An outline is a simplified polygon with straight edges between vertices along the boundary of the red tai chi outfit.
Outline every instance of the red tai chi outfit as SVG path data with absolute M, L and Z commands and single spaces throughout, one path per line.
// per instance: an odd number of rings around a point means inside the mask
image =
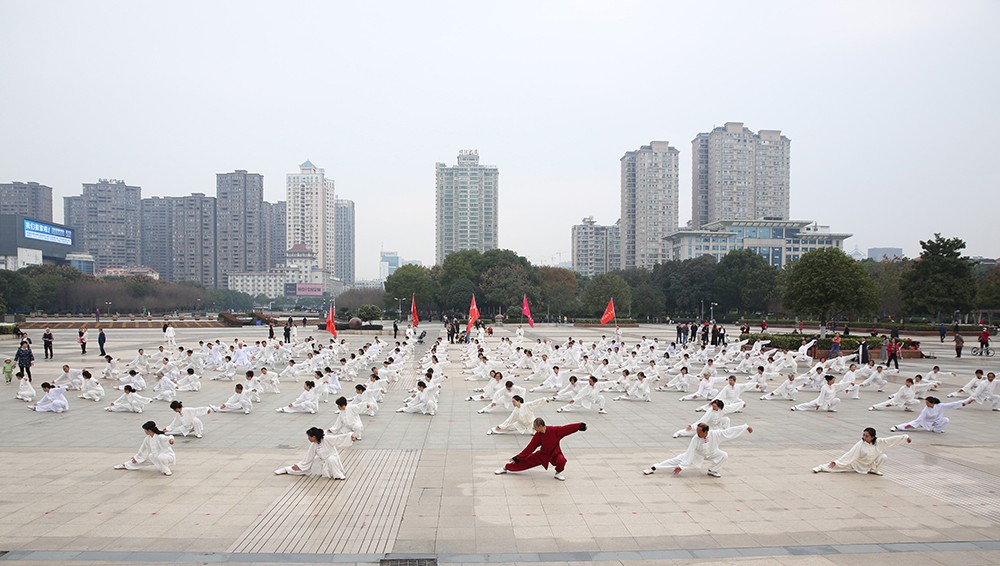
M 561 426 L 547 426 L 545 432 L 536 432 L 529 443 L 522 452 L 512 458 L 513 462 L 503 466 L 507 471 L 514 472 L 523 471 L 541 465 L 547 469 L 550 464 L 555 465 L 555 470 L 558 474 L 563 471 L 567 462 L 559 444 L 562 438 L 581 430 L 586 430 L 586 423 L 575 423 Z

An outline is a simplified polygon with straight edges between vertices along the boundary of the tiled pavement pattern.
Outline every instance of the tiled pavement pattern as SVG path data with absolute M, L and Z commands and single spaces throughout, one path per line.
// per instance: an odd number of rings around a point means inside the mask
M 999 564 L 996 508 L 997 414 L 980 405 L 952 412 L 947 435 L 915 434 L 913 444 L 892 449 L 885 477 L 810 473 L 809 468 L 838 455 L 856 441 L 863 426 L 876 426 L 882 435 L 913 414 L 890 410 L 872 413 L 865 408 L 883 395 L 865 391 L 862 401 L 844 400 L 837 414 L 793 414 L 784 401 L 761 402 L 747 394 L 748 410 L 733 421 L 753 423 L 756 432 L 726 444 L 730 457 L 720 480 L 699 473 L 640 475 L 639 470 L 687 446 L 669 434 L 697 417 L 694 403 L 677 403 L 677 393 L 657 393 L 653 403 L 609 402 L 609 414 L 558 415 L 549 404 L 539 414 L 555 424 L 585 420 L 591 429 L 565 439 L 568 482 L 556 482 L 543 470 L 497 477 L 491 471 L 521 448 L 528 437 L 485 436 L 486 429 L 507 417 L 502 412 L 478 416 L 479 403 L 463 401 L 473 385 L 460 379 L 459 353 L 454 350 L 437 417 L 393 413 L 413 378 L 409 376 L 391 389 L 377 418 L 367 418 L 365 440 L 342 452 L 351 474 L 343 483 L 273 475 L 271 470 L 299 459 L 305 446 L 304 429 L 332 422 L 331 403 L 317 415 L 275 414 L 273 408 L 294 398 L 301 384 L 283 383 L 281 395 L 267 395 L 252 415 L 208 415 L 205 439 L 178 438 L 174 477 L 110 469 L 133 454 L 141 439 L 140 423 L 152 419 L 163 425 L 172 415 L 163 404 L 153 404 L 142 415 L 105 413 L 98 404 L 71 398 L 72 411 L 61 415 L 35 414 L 13 399 L 14 386 L 0 386 L 0 423 L 0 549 L 2 562 L 47 563 L 300 562 L 377 563 L 381 557 L 437 557 L 441 563 L 623 564 L 664 563 L 896 564 Z M 957 374 L 945 392 L 964 384 L 974 368 L 995 369 L 990 360 L 947 357 L 950 345 L 927 342 L 928 352 L 943 355 L 939 360 L 904 361 L 904 375 L 928 370 L 934 362 Z M 55 376 L 61 363 L 101 369 L 94 353 L 82 365 L 73 330 L 57 331 L 57 360 L 37 362 L 35 384 Z M 417 459 L 406 494 L 393 493 L 377 483 L 384 471 L 359 467 L 380 455 L 396 455 L 387 478 L 400 471 L 402 454 Z M 160 329 L 109 331 L 109 351 L 128 361 L 138 346 L 155 349 Z M 179 330 L 179 341 L 266 337 L 266 328 Z M 222 402 L 233 384 L 206 381 L 203 391 L 180 396 L 190 406 Z M 539 326 L 528 337 L 599 339 L 602 330 Z M 642 327 L 624 330 L 627 341 L 644 334 L 670 340 L 670 328 Z M 371 526 L 398 517 L 398 530 Z M 404 505 L 400 513 L 387 506 L 394 500 Z M 361 345 L 363 337 L 349 336 L 351 345 Z M 293 509 L 281 505 L 299 494 Z M 13 342 L 0 343 L 11 355 Z

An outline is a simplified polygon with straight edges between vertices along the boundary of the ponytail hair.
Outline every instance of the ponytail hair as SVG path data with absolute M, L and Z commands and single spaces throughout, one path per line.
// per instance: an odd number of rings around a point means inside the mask
M 142 430 L 151 431 L 159 435 L 165 434 L 165 432 L 157 428 L 157 427 L 154 421 L 148 421 L 141 426 Z
M 320 428 L 316 427 L 312 427 L 306 431 L 307 435 L 308 436 L 316 438 L 317 444 L 321 444 L 325 434 L 324 430 Z

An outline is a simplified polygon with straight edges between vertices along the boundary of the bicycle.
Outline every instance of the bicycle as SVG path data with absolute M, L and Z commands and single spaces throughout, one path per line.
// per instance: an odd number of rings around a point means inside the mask
M 994 357 L 995 351 L 991 346 L 986 346 L 984 347 L 973 347 L 971 351 L 972 355 L 977 356 L 981 355 L 989 357 Z

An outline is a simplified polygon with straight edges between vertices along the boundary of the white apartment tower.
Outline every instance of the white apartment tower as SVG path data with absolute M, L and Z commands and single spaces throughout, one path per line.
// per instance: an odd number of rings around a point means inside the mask
M 664 237 L 678 230 L 679 216 L 679 186 L 678 182 L 679 152 L 666 141 L 652 141 L 647 145 L 643 145 L 639 150 L 626 152 L 621 159 L 621 269 L 639 268 L 651 269 L 654 265 L 668 260 L 668 251 L 664 242 Z
M 355 206 L 354 200 L 342 199 L 337 198 L 335 202 L 336 206 L 336 230 L 335 247 L 336 268 L 334 275 L 347 285 L 353 285 L 355 281 Z
M 290 248 L 297 244 L 302 244 L 315 254 L 317 263 L 324 271 L 335 273 L 335 221 L 336 213 L 334 181 L 325 177 L 325 170 L 307 161 L 300 165 L 300 172 L 296 174 L 287 174 L 287 204 L 286 246 Z
M 435 263 L 440 265 L 448 254 L 456 251 L 474 249 L 482 252 L 498 248 L 498 170 L 496 166 L 480 165 L 478 150 L 463 150 L 459 153 L 456 166 L 449 166 L 443 163 L 436 163 L 436 248 Z
M 619 269 L 621 260 L 620 220 L 613 225 L 598 225 L 591 216 L 583 219 L 582 224 L 572 226 L 572 269 L 585 276 L 591 277 Z
M 738 122 L 727 122 L 724 126 L 714 128 L 711 132 L 698 134 L 692 142 L 692 176 L 693 194 L 692 227 L 697 229 L 710 223 L 726 220 L 788 220 L 790 197 L 790 140 L 778 130 L 761 130 L 755 133 Z

